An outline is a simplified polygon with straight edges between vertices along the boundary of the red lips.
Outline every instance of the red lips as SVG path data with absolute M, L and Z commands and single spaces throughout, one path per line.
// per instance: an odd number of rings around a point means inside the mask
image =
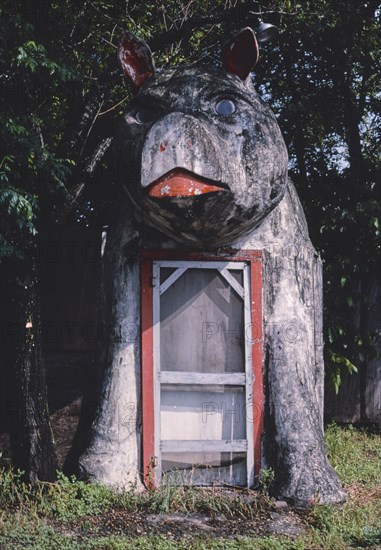
M 226 189 L 216 184 L 212 183 L 208 180 L 185 170 L 180 169 L 176 169 L 169 172 L 151 184 L 148 188 L 148 196 L 157 198 L 174 197 L 186 197 L 197 196 L 208 193 L 226 191 Z

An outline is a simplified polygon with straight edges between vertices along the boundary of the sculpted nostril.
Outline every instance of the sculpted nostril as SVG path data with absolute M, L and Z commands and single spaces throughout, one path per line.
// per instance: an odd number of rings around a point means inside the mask
M 275 199 L 278 195 L 279 194 L 279 190 L 274 188 L 272 188 L 271 191 L 270 196 L 270 200 L 271 200 Z

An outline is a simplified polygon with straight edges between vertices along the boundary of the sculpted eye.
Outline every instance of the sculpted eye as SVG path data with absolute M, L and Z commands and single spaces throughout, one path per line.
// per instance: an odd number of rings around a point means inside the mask
M 229 115 L 233 114 L 236 110 L 236 107 L 232 100 L 227 99 L 223 99 L 218 102 L 215 107 L 216 111 L 219 115 Z
M 151 121 L 153 116 L 153 113 L 148 109 L 142 109 L 144 108 L 137 110 L 134 115 L 134 117 L 138 123 L 143 124 Z

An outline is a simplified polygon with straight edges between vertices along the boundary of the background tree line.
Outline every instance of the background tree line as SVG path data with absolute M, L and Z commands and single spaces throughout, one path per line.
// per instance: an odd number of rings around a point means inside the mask
M 39 268 L 35 252 L 37 243 L 51 238 L 63 220 L 87 225 L 107 223 L 113 210 L 112 135 L 131 93 L 116 62 L 116 50 L 125 28 L 147 41 L 154 52 L 157 67 L 190 62 L 218 63 L 220 46 L 233 32 L 247 25 L 256 28 L 261 18 L 280 27 L 279 37 L 264 47 L 253 77 L 257 88 L 276 113 L 290 153 L 290 173 L 304 205 L 312 240 L 325 261 L 325 334 L 327 375 L 338 391 L 343 370 L 356 371 L 365 384 L 368 359 L 374 357 L 380 343 L 366 319 L 377 280 L 380 259 L 381 65 L 380 1 L 350 2 L 342 0 L 262 0 L 236 0 L 143 2 L 128 0 L 101 1 L 3 1 L 1 9 L 0 67 L 1 107 L 0 195 L 1 323 L 2 400 L 14 404 L 9 423 L 14 464 L 25 471 L 26 480 L 54 479 L 56 462 L 49 421 L 41 330 Z

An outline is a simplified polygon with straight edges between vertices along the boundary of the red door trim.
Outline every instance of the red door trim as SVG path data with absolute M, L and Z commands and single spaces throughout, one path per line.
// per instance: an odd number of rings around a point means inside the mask
M 252 326 L 252 354 L 253 380 L 253 425 L 254 439 L 254 477 L 259 476 L 261 461 L 261 439 L 263 428 L 263 415 L 264 397 L 263 374 L 263 340 L 262 317 L 262 261 L 251 261 L 250 265 L 251 277 L 251 304 Z
M 153 321 L 152 298 L 153 293 L 152 280 L 152 260 L 143 260 L 141 263 L 141 284 L 142 282 L 141 304 L 142 318 L 141 323 L 142 353 L 141 351 L 142 374 L 142 427 L 143 447 L 142 452 L 143 480 L 147 488 L 151 489 L 154 484 L 154 458 L 155 454 L 154 441 L 154 379 L 153 356 Z
M 250 262 L 251 282 L 251 307 L 252 325 L 251 329 L 252 345 L 253 380 L 253 416 L 254 448 L 254 474 L 256 478 L 259 474 L 261 459 L 261 439 L 263 427 L 263 413 L 264 395 L 262 357 L 263 353 L 262 308 L 262 255 L 260 250 L 243 250 L 239 251 L 230 249 L 221 250 L 218 254 L 198 251 L 168 250 L 159 249 L 157 250 L 141 250 L 142 314 L 142 418 L 143 440 L 143 480 L 148 488 L 154 487 L 154 468 L 155 453 L 154 430 L 154 383 L 153 360 L 153 343 L 152 264 L 153 260 L 214 261 L 241 261 Z

